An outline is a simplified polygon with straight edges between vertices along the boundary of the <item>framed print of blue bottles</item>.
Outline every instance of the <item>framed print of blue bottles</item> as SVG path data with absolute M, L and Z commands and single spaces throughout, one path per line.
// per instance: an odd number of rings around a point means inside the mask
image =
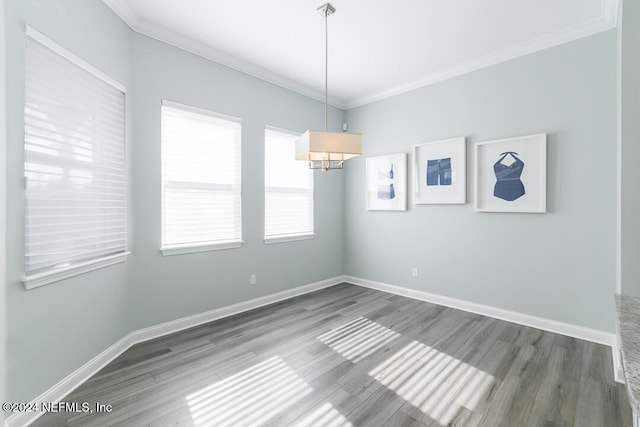
M 414 146 L 413 151 L 413 171 L 413 196 L 414 204 L 466 204 L 466 142 L 464 136 L 445 140 L 422 143 Z
M 475 192 L 476 210 L 483 212 L 517 212 L 540 213 L 546 212 L 546 148 L 547 142 L 546 133 L 477 143 L 475 147 L 475 175 L 476 179 Z
M 366 160 L 366 206 L 367 210 L 378 210 L 401 211 L 406 210 L 407 202 L 407 190 L 406 153 L 398 153 L 398 154 L 369 157 Z

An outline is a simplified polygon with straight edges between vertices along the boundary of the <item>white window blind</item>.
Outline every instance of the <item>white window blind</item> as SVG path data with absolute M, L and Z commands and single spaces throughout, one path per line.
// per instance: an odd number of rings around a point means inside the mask
M 307 162 L 295 160 L 295 141 L 299 134 L 284 130 L 271 127 L 267 127 L 265 131 L 265 240 L 301 236 L 312 236 L 314 231 L 313 216 L 313 171 L 309 169 Z
M 163 101 L 161 114 L 162 122 L 162 246 L 164 254 L 191 252 L 183 249 L 191 247 L 200 250 L 239 247 L 241 239 L 241 124 L 239 119 L 169 102 Z
M 75 274 L 60 275 L 78 268 L 84 271 L 91 270 L 86 265 L 116 259 L 118 254 L 124 255 L 126 248 L 126 187 L 124 89 L 101 75 L 99 71 L 91 72 L 92 67 L 28 27 L 26 39 L 25 139 L 25 284 L 29 287 L 54 281 Z M 46 276 L 56 276 L 56 280 L 47 280 Z

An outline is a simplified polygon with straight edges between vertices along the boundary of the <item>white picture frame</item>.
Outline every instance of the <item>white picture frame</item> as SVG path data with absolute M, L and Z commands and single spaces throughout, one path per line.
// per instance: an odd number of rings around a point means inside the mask
M 474 148 L 475 160 L 475 210 L 481 212 L 501 212 L 546 213 L 546 186 L 547 134 L 536 134 L 476 143 Z
M 466 204 L 466 140 L 464 136 L 448 139 L 418 144 L 413 146 L 413 204 Z
M 376 156 L 366 158 L 366 175 L 365 179 L 366 209 L 370 211 L 405 211 L 407 208 L 407 157 L 406 153 L 396 153 L 398 154 Z

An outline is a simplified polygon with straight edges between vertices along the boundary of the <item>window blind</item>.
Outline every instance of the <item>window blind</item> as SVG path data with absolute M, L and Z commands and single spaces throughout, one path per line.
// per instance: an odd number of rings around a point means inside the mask
M 241 242 L 241 124 L 239 119 L 169 102 L 163 101 L 161 114 L 162 124 L 162 248 L 167 249 L 194 246 L 211 246 Z
M 89 70 L 90 66 L 61 48 L 52 49 L 53 44 L 34 31 L 28 31 L 26 42 L 25 87 L 25 231 L 25 284 L 34 277 L 71 269 L 75 266 L 125 253 L 126 247 L 126 185 L 124 91 Z
M 267 127 L 265 131 L 265 239 L 291 236 L 312 234 L 314 230 L 313 217 L 313 171 L 309 169 L 307 162 L 295 160 L 295 141 L 299 134 L 277 128 Z

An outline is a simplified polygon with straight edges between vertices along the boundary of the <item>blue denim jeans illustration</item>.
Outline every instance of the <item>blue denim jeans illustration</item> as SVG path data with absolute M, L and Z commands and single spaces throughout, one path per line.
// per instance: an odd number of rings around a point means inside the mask
M 448 185 L 452 185 L 452 179 L 451 158 L 445 158 L 441 159 L 427 160 L 426 184 L 427 186 Z

